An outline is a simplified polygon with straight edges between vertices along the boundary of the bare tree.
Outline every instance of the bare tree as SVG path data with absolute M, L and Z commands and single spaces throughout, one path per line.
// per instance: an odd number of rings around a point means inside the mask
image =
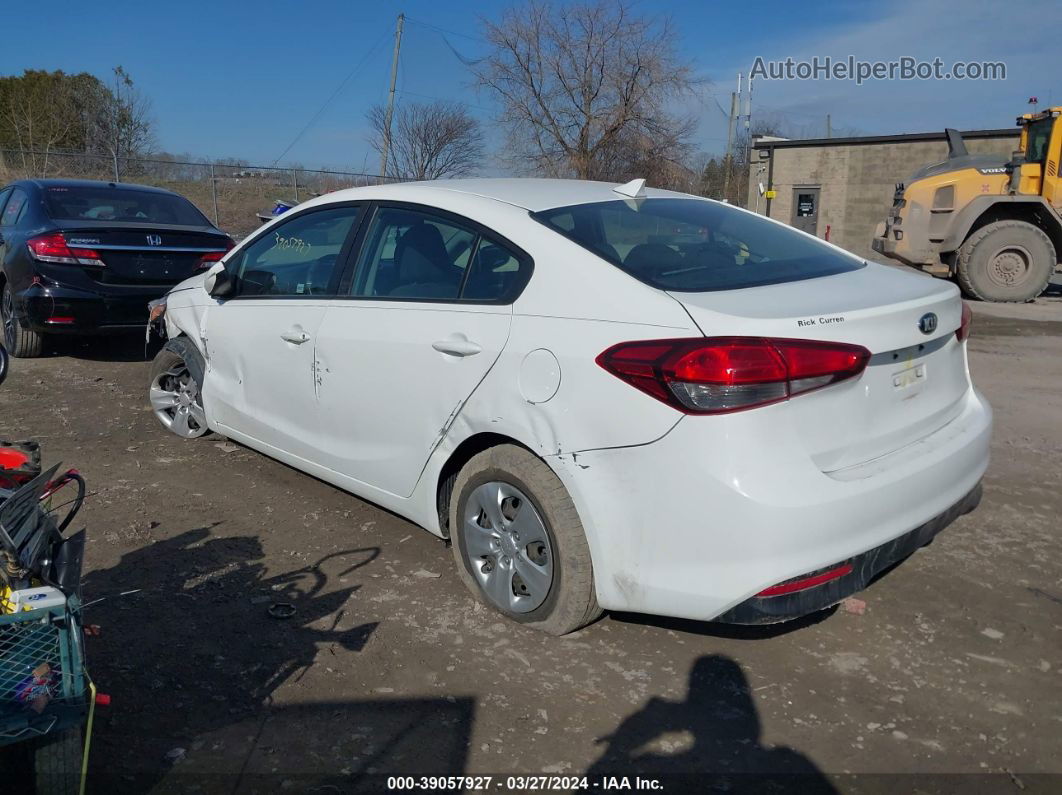
M 113 68 L 114 88 L 98 92 L 98 105 L 93 116 L 95 122 L 94 137 L 96 145 L 111 156 L 115 180 L 119 179 L 128 168 L 130 159 L 142 156 L 153 149 L 155 142 L 150 100 L 141 93 L 123 67 L 119 65 Z
M 481 160 L 483 152 L 483 136 L 478 122 L 460 104 L 438 101 L 426 104 L 413 104 L 400 107 L 393 115 L 386 176 L 404 179 L 429 180 L 466 175 L 475 171 Z M 372 130 L 370 145 L 378 152 L 383 152 L 386 121 L 386 112 L 383 106 L 374 106 L 367 114 Z
M 508 151 L 517 166 L 553 176 L 573 175 L 580 178 L 619 179 L 643 175 L 631 169 L 680 162 L 687 153 L 686 141 L 694 128 L 694 120 L 675 113 L 670 109 L 699 83 L 688 63 L 680 59 L 675 49 L 676 34 L 668 20 L 636 16 L 626 0 L 586 0 L 562 7 L 543 0 L 531 0 L 527 5 L 506 11 L 498 23 L 484 19 L 485 36 L 492 48 L 490 54 L 472 66 L 480 87 L 496 97 L 502 108 L 499 120 L 508 132 Z

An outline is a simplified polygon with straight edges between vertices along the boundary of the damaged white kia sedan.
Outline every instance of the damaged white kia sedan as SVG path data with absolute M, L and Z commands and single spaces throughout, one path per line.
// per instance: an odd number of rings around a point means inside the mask
M 339 191 L 302 204 L 253 233 L 209 271 L 176 287 L 154 312 L 168 339 L 152 366 L 149 401 L 161 423 L 182 438 L 219 433 L 393 511 L 451 542 L 459 574 L 475 595 L 514 620 L 557 635 L 576 630 L 607 609 L 746 624 L 782 621 L 834 605 L 919 548 L 979 500 L 991 429 L 991 408 L 971 384 L 966 351 L 971 317 L 953 284 L 866 261 L 783 224 L 725 204 L 643 186 L 560 180 L 486 179 L 368 187 Z

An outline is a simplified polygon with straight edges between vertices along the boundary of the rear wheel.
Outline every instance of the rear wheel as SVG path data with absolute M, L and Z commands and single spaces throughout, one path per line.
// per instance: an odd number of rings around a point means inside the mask
M 83 747 L 81 729 L 76 727 L 47 736 L 38 742 L 34 750 L 35 792 L 39 795 L 76 795 L 80 789 Z
M 41 356 L 44 351 L 44 338 L 36 332 L 23 328 L 16 317 L 14 295 L 9 284 L 5 283 L 0 294 L 0 319 L 3 325 L 3 343 L 13 357 L 20 358 L 32 358 Z
M 450 505 L 450 523 L 454 557 L 462 580 L 478 598 L 515 621 L 560 636 L 586 625 L 602 614 L 595 596 L 590 553 L 579 517 L 568 493 L 550 467 L 528 451 L 514 445 L 499 445 L 474 456 L 457 475 Z
M 967 239 L 959 250 L 956 262 L 956 275 L 960 286 L 967 296 L 978 300 L 1002 302 L 1020 302 L 1031 301 L 1041 294 L 1048 284 L 1056 266 L 1056 252 L 1050 239 L 1039 227 L 1022 221 L 1009 220 L 992 223 L 980 228 Z
M 187 439 L 199 437 L 209 432 L 202 400 L 201 388 L 204 372 L 203 360 L 199 352 L 187 338 L 179 337 L 166 342 L 155 358 L 152 366 L 149 384 L 149 398 L 154 414 L 165 427 L 176 435 Z

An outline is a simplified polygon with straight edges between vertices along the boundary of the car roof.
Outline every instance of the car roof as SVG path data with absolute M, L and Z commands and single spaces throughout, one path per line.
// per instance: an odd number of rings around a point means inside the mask
M 170 195 L 176 195 L 172 191 L 147 185 L 96 180 L 46 178 L 39 179 L 26 179 L 17 181 L 13 184 L 31 185 L 41 189 L 52 187 L 67 187 L 106 188 L 122 190 L 135 190 Z
M 614 190 L 620 183 L 567 179 L 527 178 L 470 178 L 400 183 L 342 190 L 326 195 L 330 201 L 349 200 L 374 197 L 415 202 L 432 190 L 442 190 L 468 194 L 506 203 L 534 212 L 572 205 L 621 200 L 626 198 Z M 702 198 L 666 190 L 645 188 L 646 197 Z

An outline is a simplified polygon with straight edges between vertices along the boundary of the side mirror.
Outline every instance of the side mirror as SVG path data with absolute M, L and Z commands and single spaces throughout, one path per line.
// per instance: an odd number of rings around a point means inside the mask
M 223 263 L 219 262 L 208 270 L 206 277 L 203 284 L 204 290 L 211 296 L 215 298 L 226 298 L 231 296 L 235 291 L 235 281 L 226 270 Z

